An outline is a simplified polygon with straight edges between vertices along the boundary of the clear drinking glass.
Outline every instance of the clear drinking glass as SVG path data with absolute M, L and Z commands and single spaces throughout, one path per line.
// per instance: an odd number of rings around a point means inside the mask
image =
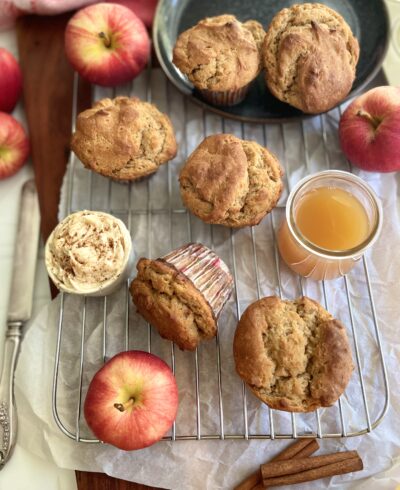
M 328 170 L 304 178 L 294 187 L 288 198 L 286 206 L 286 218 L 278 232 L 278 247 L 282 258 L 291 269 L 298 274 L 315 280 L 332 279 L 343 275 L 350 271 L 365 252 L 377 239 L 380 233 L 382 225 L 382 206 L 377 196 L 370 186 L 360 178 L 348 172 L 336 170 Z M 365 209 L 368 219 L 368 237 L 356 247 L 342 251 L 332 251 L 317 246 L 306 239 L 301 233 L 296 224 L 296 210 L 300 201 L 309 191 L 321 187 L 331 187 L 343 189 L 357 198 Z

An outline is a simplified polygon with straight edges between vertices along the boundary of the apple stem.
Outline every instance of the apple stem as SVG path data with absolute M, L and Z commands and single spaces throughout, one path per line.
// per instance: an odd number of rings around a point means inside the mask
M 108 48 L 111 46 L 111 40 L 110 36 L 103 32 L 101 32 L 98 34 L 101 39 L 103 39 L 105 47 Z
M 132 396 L 127 402 L 123 403 L 115 403 L 114 406 L 117 409 L 122 412 L 123 412 L 134 404 L 135 400 Z
M 372 125 L 374 129 L 377 129 L 381 122 L 382 122 L 379 118 L 371 116 L 371 114 L 361 109 L 357 111 L 356 115 L 365 119 Z

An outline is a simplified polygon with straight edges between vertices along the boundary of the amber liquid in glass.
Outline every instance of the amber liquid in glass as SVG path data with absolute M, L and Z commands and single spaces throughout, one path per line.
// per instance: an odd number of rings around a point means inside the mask
M 295 220 L 298 229 L 306 240 L 321 248 L 331 251 L 346 251 L 358 246 L 368 237 L 369 229 L 369 222 L 367 214 L 361 202 L 354 196 L 345 190 L 331 187 L 320 187 L 310 191 L 301 199 L 295 211 Z
M 305 240 L 325 250 L 339 252 L 349 250 L 361 244 L 368 236 L 370 225 L 367 213 L 360 201 L 352 194 L 343 189 L 335 187 L 320 187 L 311 190 L 300 199 L 294 211 L 294 215 L 297 228 Z M 287 223 L 284 222 L 278 234 L 278 246 L 283 259 L 293 271 L 303 276 L 312 278 L 316 280 L 331 279 L 347 273 L 354 265 L 356 259 L 333 260 L 321 258 L 308 251 L 298 243 L 290 233 Z

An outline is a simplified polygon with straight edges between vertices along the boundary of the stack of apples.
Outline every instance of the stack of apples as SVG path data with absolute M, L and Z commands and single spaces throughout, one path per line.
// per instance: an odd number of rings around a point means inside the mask
M 15 174 L 24 165 L 29 153 L 29 141 L 23 128 L 19 122 L 12 116 L 8 113 L 13 111 L 20 97 L 22 86 L 22 78 L 20 68 L 17 61 L 11 53 L 4 48 L 0 48 L 0 180 Z

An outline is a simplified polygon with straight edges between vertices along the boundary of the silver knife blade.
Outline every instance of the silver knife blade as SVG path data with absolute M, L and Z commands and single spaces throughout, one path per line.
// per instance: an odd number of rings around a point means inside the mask
M 34 179 L 26 181 L 22 189 L 17 233 L 16 238 L 15 252 L 13 262 L 12 278 L 7 322 L 25 322 L 30 318 L 32 310 L 33 294 L 37 257 L 39 234 L 40 216 L 37 192 Z

